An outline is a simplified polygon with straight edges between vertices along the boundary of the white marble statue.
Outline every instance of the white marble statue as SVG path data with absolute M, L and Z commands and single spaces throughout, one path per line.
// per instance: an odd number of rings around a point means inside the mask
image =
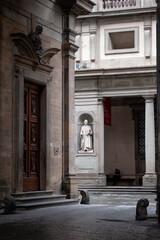
M 92 130 L 90 126 L 88 124 L 88 120 L 86 119 L 84 120 L 84 124 L 81 128 L 80 134 L 81 142 L 81 150 L 79 151 L 84 152 L 88 152 L 93 151 L 92 146 Z

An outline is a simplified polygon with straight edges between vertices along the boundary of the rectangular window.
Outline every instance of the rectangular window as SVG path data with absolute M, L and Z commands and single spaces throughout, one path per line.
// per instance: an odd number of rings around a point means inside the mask
M 131 53 L 138 52 L 139 48 L 138 39 L 138 28 L 125 28 L 123 29 L 117 29 L 105 30 L 105 45 L 106 43 L 105 50 L 105 54 L 116 54 Z

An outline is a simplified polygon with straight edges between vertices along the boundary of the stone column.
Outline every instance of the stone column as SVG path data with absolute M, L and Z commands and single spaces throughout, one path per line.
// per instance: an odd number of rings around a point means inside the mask
M 155 133 L 154 114 L 154 96 L 152 95 L 150 96 L 144 96 L 145 100 L 145 159 L 146 171 L 144 176 L 143 177 L 143 186 L 146 187 L 156 187 L 157 179 L 157 177 L 155 171 Z
M 98 101 L 98 115 L 99 113 L 98 120 L 98 172 L 100 180 L 98 181 L 100 181 L 100 185 L 104 185 L 105 187 L 106 183 L 106 177 L 104 173 L 104 113 L 103 102 L 103 98 L 99 98 Z

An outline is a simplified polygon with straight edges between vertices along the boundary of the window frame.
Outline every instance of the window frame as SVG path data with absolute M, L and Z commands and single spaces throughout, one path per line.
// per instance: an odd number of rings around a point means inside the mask
M 104 33 L 105 39 L 105 55 L 118 54 L 134 53 L 138 53 L 139 51 L 139 27 L 132 27 L 130 28 L 125 28 L 109 29 L 105 29 L 105 35 Z M 109 47 L 111 44 L 111 42 L 109 34 L 112 33 L 113 33 L 130 32 L 133 31 L 134 33 L 134 48 L 115 49 L 109 49 Z

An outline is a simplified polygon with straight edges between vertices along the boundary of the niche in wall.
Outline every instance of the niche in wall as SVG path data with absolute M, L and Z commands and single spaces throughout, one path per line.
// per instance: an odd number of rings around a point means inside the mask
M 90 154 L 94 152 L 94 122 L 93 118 L 90 114 L 86 113 L 84 113 L 80 115 L 77 122 L 77 153 L 80 154 Z M 87 138 L 83 140 L 81 135 L 84 129 L 81 127 L 84 126 L 84 121 L 87 120 L 88 120 L 88 124 L 87 131 L 91 132 L 90 133 L 88 137 L 85 137 Z M 91 149 L 88 148 L 89 145 Z

